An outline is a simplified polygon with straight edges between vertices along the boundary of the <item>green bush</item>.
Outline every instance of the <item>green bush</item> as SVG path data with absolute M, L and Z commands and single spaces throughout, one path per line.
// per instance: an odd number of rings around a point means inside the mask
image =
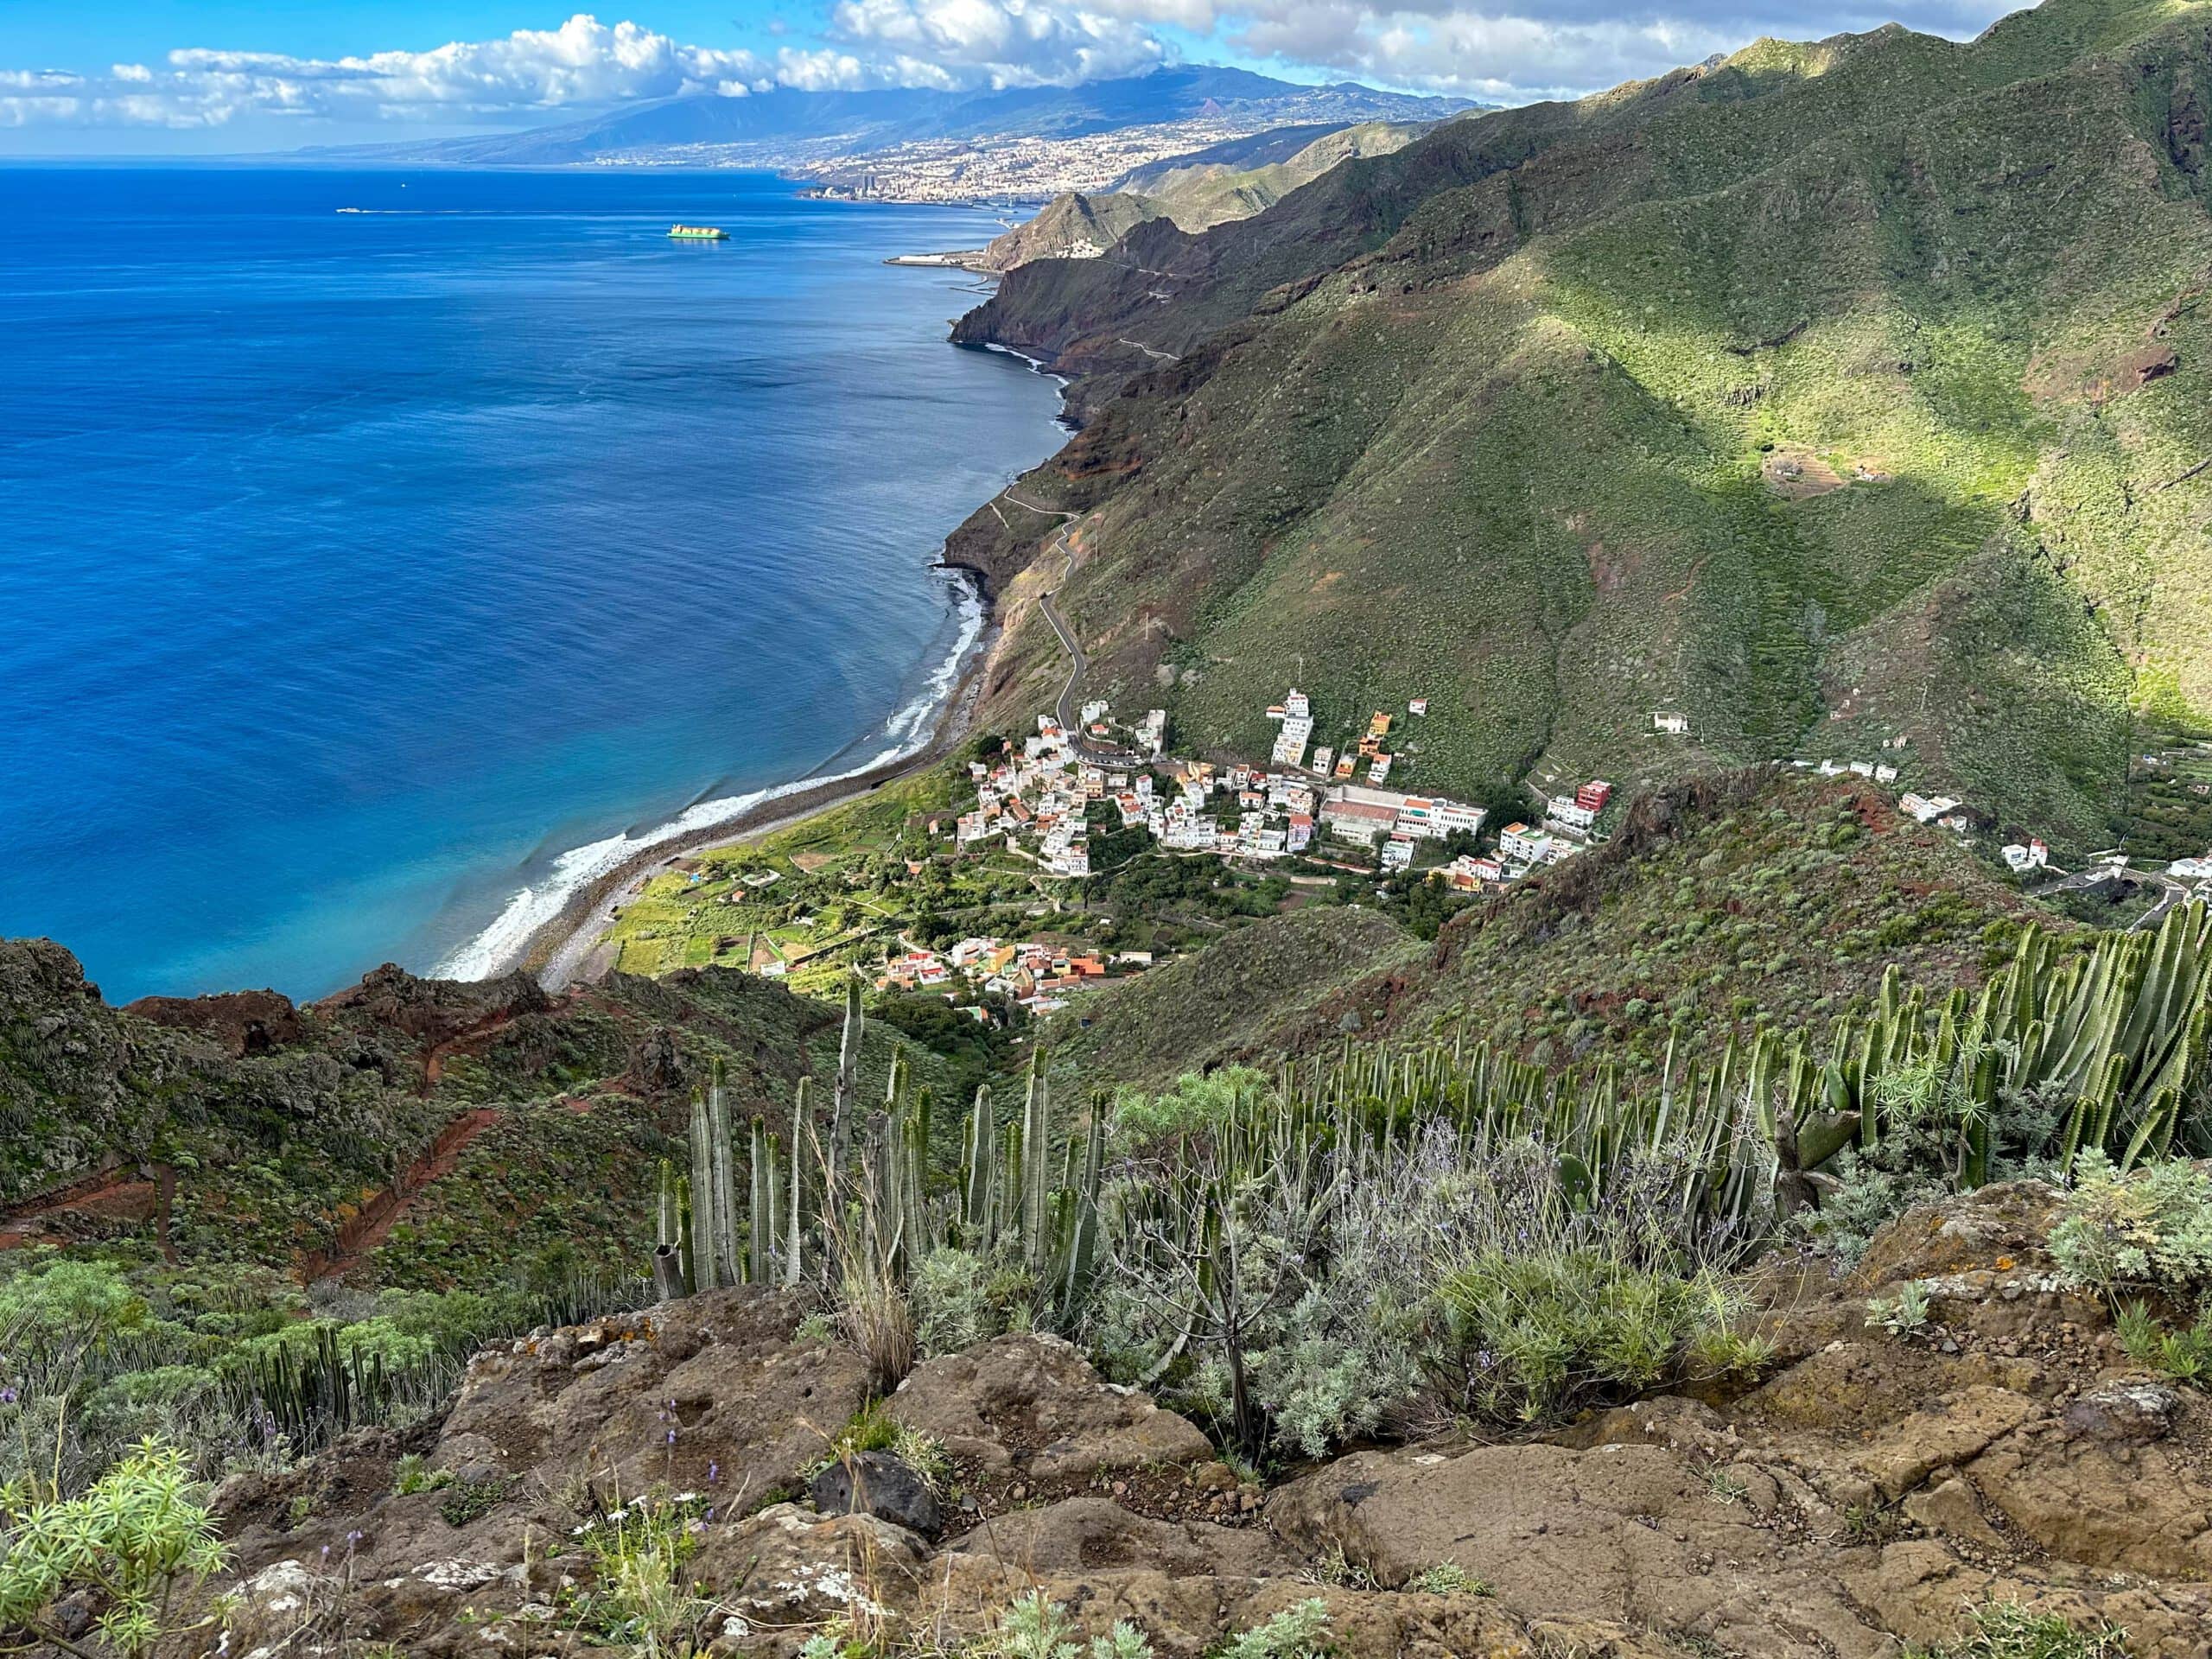
M 1278 1612 L 1261 1624 L 1241 1633 L 1218 1650 L 1217 1659 L 1322 1659 L 1331 1651 L 1329 1609 L 1325 1599 L 1311 1597 Z
M 2173 1381 L 2197 1388 L 2212 1386 L 2212 1313 L 2207 1313 L 2190 1326 L 2175 1331 L 2164 1325 L 2139 1299 L 2121 1309 L 2115 1319 L 2116 1332 L 2129 1358 L 2137 1364 L 2161 1372 Z
M 909 1287 L 917 1338 L 925 1355 L 938 1355 L 961 1351 L 992 1337 L 1027 1327 L 1034 1297 L 1034 1281 L 1024 1266 L 1013 1258 L 1011 1243 L 1004 1252 L 987 1257 L 949 1245 L 932 1251 L 918 1263 Z
M 2090 1630 L 2081 1630 L 2056 1613 L 2037 1613 L 2013 1601 L 1986 1602 L 1971 1611 L 1972 1632 L 1964 1643 L 1936 1649 L 1908 1649 L 1907 1659 L 2126 1659 L 2129 1651 L 2125 1630 L 2101 1622 Z
M 1126 1086 L 1116 1091 L 1110 1131 L 1116 1152 L 1127 1154 L 1154 1149 L 1180 1135 L 1202 1135 L 1221 1128 L 1243 1103 L 1268 1091 L 1268 1078 L 1249 1067 L 1230 1066 L 1203 1075 L 1185 1073 L 1171 1090 L 1157 1094 Z
M 1153 1649 L 1142 1633 L 1128 1621 L 1117 1622 L 1107 1636 L 1093 1638 L 1086 1646 L 1076 1639 L 1074 1629 L 1061 1608 L 1034 1590 L 1013 1602 L 1001 1614 L 995 1630 L 971 1650 L 976 1659 L 1151 1659 Z
M 2152 1289 L 2176 1295 L 2192 1295 L 2212 1285 L 2212 1178 L 2183 1160 L 2159 1161 L 2126 1177 L 2097 1152 L 2086 1152 L 2076 1160 L 2076 1181 L 2050 1238 L 2050 1253 L 2074 1282 L 2111 1294 L 2124 1288 Z
M 1487 1414 L 1533 1421 L 1554 1415 L 1609 1394 L 1640 1392 L 1667 1378 L 1694 1337 L 1714 1323 L 1722 1302 L 1716 1285 L 1707 1279 L 1635 1267 L 1611 1248 L 1597 1245 L 1519 1255 L 1486 1249 L 1448 1274 L 1439 1287 L 1439 1298 L 1449 1315 L 1452 1339 L 1467 1365 L 1472 1399 Z
M 206 1624 L 170 1624 L 173 1612 L 190 1605 L 191 1592 L 226 1564 L 209 1511 L 199 1502 L 183 1456 L 175 1450 L 148 1440 L 78 1497 L 23 1503 L 0 1497 L 0 1629 L 22 1629 L 49 1640 L 55 1635 L 44 1622 L 54 1602 L 78 1590 L 90 1591 L 105 1604 L 96 1625 L 104 1641 L 128 1659 L 149 1656 L 164 1638 Z

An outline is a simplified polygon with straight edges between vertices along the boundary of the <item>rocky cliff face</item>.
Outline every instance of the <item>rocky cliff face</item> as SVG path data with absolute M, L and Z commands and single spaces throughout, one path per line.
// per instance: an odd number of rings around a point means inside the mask
M 1019 1335 L 919 1365 L 885 1402 L 893 1420 L 931 1437 L 947 1462 L 927 1507 L 890 1453 L 869 1452 L 861 1478 L 808 1482 L 833 1438 L 868 1398 L 868 1366 L 850 1347 L 803 1332 L 798 1306 L 766 1291 L 728 1291 L 530 1338 L 479 1356 L 443 1418 L 408 1434 L 366 1433 L 288 1476 L 235 1478 L 219 1497 L 240 1579 L 231 1652 L 329 1654 L 371 1640 L 422 1655 L 577 1652 L 595 1571 L 574 1538 L 650 1493 L 680 1495 L 714 1651 L 785 1655 L 832 1626 L 950 1649 L 991 1628 L 1014 1597 L 1040 1591 L 1087 1634 L 1131 1620 L 1161 1654 L 1193 1655 L 1300 1601 L 1324 1600 L 1338 1651 L 1355 1655 L 1741 1655 L 1746 1659 L 1872 1659 L 1958 1638 L 1975 1609 L 2008 1602 L 2128 1632 L 2132 1652 L 2187 1658 L 2212 1653 L 2212 1413 L 2203 1396 L 2127 1368 L 2101 1306 L 2061 1289 L 2041 1246 L 2054 1199 L 2046 1188 L 2019 1184 L 1913 1211 L 1883 1235 L 1847 1281 L 1810 1268 L 1771 1268 L 1756 1287 L 1777 1352 L 1763 1379 L 1740 1393 L 1649 1398 L 1592 1415 L 1554 1435 L 1495 1445 L 1447 1438 L 1358 1452 L 1264 1490 L 1218 1460 L 1196 1427 L 1100 1378 L 1064 1343 Z M 1910 1279 L 1929 1287 L 1933 1322 L 1909 1342 L 1866 1325 L 1865 1298 Z M 395 1496 L 396 1461 L 412 1451 L 452 1484 Z

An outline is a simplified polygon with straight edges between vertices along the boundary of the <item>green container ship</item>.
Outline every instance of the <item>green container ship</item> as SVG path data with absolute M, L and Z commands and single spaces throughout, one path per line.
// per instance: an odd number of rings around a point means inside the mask
M 728 240 L 728 232 L 717 227 L 690 226 L 678 224 L 671 226 L 667 234 L 671 238 L 695 240 Z

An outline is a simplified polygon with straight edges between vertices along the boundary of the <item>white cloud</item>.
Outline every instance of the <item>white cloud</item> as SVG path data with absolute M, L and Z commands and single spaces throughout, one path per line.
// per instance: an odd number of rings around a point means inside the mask
M 945 88 L 1066 84 L 1140 73 L 1172 59 L 1157 30 L 1179 29 L 1253 60 L 1388 85 L 1510 100 L 1594 90 L 1738 47 L 1762 32 L 1804 36 L 1873 25 L 1891 12 L 1906 22 L 1955 35 L 1972 33 L 2005 10 L 2005 0 L 1831 0 L 1816 14 L 1791 0 L 837 0 L 823 36 L 781 48 L 772 58 L 683 43 L 629 21 L 607 25 L 581 12 L 555 29 L 520 30 L 499 39 L 323 60 L 262 53 L 178 49 L 159 65 L 118 64 L 103 74 L 0 69 L 0 127 L 47 124 L 218 128 L 246 116 L 316 121 L 476 123 L 545 118 L 549 112 L 703 91 L 734 96 L 779 86 L 820 90 L 901 86 Z
M 743 92 L 770 73 L 755 54 L 687 45 L 627 21 L 608 25 L 579 13 L 555 30 L 522 30 L 492 41 L 450 43 L 425 52 L 389 51 L 333 60 L 190 48 L 170 52 L 163 66 L 117 65 L 105 77 L 17 72 L 0 78 L 0 125 L 41 118 L 93 124 L 219 126 L 246 112 L 342 119 L 484 117 L 704 92 Z M 19 92 L 16 85 L 28 78 L 39 84 Z
M 338 120 L 447 121 L 493 118 L 704 92 L 735 96 L 779 85 L 816 90 L 900 86 L 944 88 L 1060 84 L 1141 73 L 1167 60 L 1167 53 L 1146 23 L 1058 0 L 840 0 L 822 48 L 785 47 L 773 59 L 687 44 L 628 21 L 608 25 L 581 12 L 554 30 L 521 30 L 498 39 L 322 60 L 276 54 L 186 48 L 171 52 L 162 65 L 118 64 L 104 76 L 44 71 L 0 71 L 0 126 L 35 123 L 216 128 L 247 114 Z
M 839 0 L 831 15 L 830 32 L 837 40 L 879 56 L 874 60 L 890 84 L 937 84 L 939 76 L 958 85 L 1021 86 L 1071 84 L 1144 73 L 1166 60 L 1166 48 L 1142 22 L 1100 10 L 1031 0 Z
M 1817 8 L 1783 0 L 1094 0 L 1114 16 L 1213 36 L 1247 57 L 1398 86 L 1511 101 L 1595 91 L 1738 48 L 1763 34 L 1803 39 L 1891 22 L 1955 36 L 1971 35 L 2027 0 L 1829 0 Z
M 1230 20 L 1231 36 L 1240 49 L 1254 56 L 1330 68 L 1357 78 L 1421 89 L 1506 99 L 1591 90 L 1659 73 L 1744 44 L 1746 34 L 1667 16 L 1562 21 L 1455 8 L 1377 7 L 1333 1 L 1325 3 L 1276 5 Z

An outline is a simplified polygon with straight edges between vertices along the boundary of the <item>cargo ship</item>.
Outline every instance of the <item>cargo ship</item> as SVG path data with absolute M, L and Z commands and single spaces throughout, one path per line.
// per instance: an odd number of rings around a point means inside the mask
M 696 240 L 717 240 L 728 239 L 727 232 L 718 227 L 691 226 L 677 224 L 671 226 L 667 234 L 671 238 Z

